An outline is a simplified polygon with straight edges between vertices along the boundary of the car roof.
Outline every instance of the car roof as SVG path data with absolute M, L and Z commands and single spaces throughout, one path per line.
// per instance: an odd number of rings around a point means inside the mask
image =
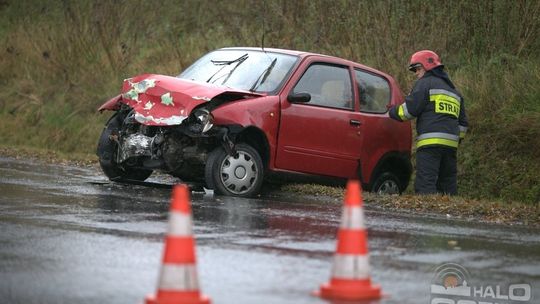
M 306 54 L 311 54 L 308 52 L 300 51 L 283 49 L 275 48 L 270 48 L 250 47 L 229 47 L 225 48 L 221 48 L 220 50 L 247 50 L 254 51 L 271 52 L 285 54 L 304 57 L 303 56 Z
M 302 51 L 284 49 L 274 48 L 247 47 L 226 47 L 219 50 L 242 50 L 270 52 L 285 54 L 290 55 L 297 56 L 303 59 L 312 56 L 324 57 L 330 59 L 334 59 L 342 62 L 346 64 L 359 67 L 365 70 L 384 75 L 388 77 L 393 78 L 386 73 L 376 69 L 372 67 L 367 66 L 357 62 L 334 56 L 326 55 L 317 53 Z

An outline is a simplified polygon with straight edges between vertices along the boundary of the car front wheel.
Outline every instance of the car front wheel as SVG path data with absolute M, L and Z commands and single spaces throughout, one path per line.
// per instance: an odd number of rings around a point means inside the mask
M 100 137 L 98 144 L 97 152 L 101 169 L 110 180 L 130 180 L 143 181 L 152 174 L 152 170 L 141 169 L 122 166 L 115 161 L 118 148 L 117 143 L 111 139 L 111 135 L 117 134 L 121 126 L 121 118 L 119 115 L 115 114 L 108 122 Z
M 244 197 L 250 197 L 256 195 L 259 191 L 262 185 L 263 179 L 263 166 L 261 158 L 258 152 L 253 148 L 246 144 L 237 144 L 235 155 L 229 155 L 223 147 L 218 147 L 209 154 L 205 169 L 205 177 L 207 186 L 215 191 L 219 194 Z
M 372 191 L 378 194 L 383 195 L 401 194 L 400 181 L 398 177 L 394 174 L 390 172 L 385 172 L 378 177 L 373 184 Z

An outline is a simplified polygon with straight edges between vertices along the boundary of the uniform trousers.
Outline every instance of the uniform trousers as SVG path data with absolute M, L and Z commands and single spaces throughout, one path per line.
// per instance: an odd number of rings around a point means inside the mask
M 416 155 L 416 169 L 415 192 L 418 194 L 434 194 L 436 193 L 448 195 L 457 195 L 457 149 L 448 147 L 422 147 L 417 150 Z

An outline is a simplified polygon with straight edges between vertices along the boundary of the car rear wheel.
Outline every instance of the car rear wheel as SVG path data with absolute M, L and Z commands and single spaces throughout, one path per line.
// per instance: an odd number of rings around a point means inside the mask
M 236 147 L 236 155 L 229 155 L 223 147 L 218 147 L 209 154 L 205 169 L 205 178 L 208 187 L 215 190 L 219 194 L 244 197 L 250 197 L 256 195 L 259 191 L 262 185 L 263 179 L 263 166 L 261 158 L 258 152 L 253 148 L 246 144 L 238 144 Z
M 152 174 L 152 170 L 142 169 L 119 165 L 116 161 L 116 154 L 118 149 L 118 145 L 115 141 L 111 139 L 111 135 L 118 134 L 121 124 L 121 120 L 119 115 L 115 114 L 107 123 L 102 133 L 98 143 L 97 154 L 98 154 L 100 166 L 105 175 L 111 180 L 130 180 L 143 181 Z
M 378 177 L 373 184 L 372 191 L 378 194 L 383 195 L 401 194 L 400 180 L 396 175 L 390 172 L 385 172 Z

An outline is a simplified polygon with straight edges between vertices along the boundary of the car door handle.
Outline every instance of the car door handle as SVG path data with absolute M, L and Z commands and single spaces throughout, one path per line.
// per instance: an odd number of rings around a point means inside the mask
M 355 126 L 360 126 L 362 124 L 361 121 L 353 119 L 350 120 L 350 125 Z

